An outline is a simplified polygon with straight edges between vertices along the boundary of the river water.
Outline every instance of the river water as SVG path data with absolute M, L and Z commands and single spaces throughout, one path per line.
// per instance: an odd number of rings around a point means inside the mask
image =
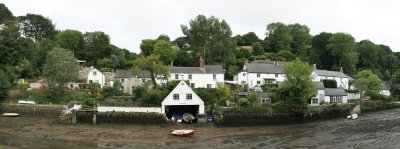
M 200 125 L 200 124 L 191 125 L 179 124 L 157 125 L 104 124 L 93 125 L 91 124 L 79 124 L 75 125 L 57 122 L 55 119 L 35 118 L 20 117 L 14 118 L 10 118 L 0 117 L 0 146 L 5 149 L 12 148 L 36 148 L 45 149 L 80 148 L 241 148 L 340 148 L 400 148 L 400 109 L 389 110 L 370 113 L 361 114 L 357 120 L 351 120 L 343 118 L 310 123 L 289 125 L 271 126 L 243 127 L 216 127 L 211 124 Z M 196 129 L 196 136 L 182 138 L 169 135 L 168 131 L 172 129 L 183 129 Z

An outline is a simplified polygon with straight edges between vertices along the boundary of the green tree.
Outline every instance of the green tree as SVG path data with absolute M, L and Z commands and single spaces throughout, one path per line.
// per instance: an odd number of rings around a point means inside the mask
M 41 15 L 35 14 L 29 14 L 29 12 L 26 16 L 22 16 L 18 17 L 18 21 L 21 26 L 22 33 L 27 37 L 33 38 L 35 41 L 39 41 L 43 38 L 50 38 L 54 36 L 56 32 L 55 27 L 55 26 L 50 19 L 45 17 Z
M 155 44 L 154 45 L 154 54 L 156 55 L 160 55 L 160 59 L 166 64 L 171 64 L 169 63 L 173 62 L 176 57 L 177 49 L 172 48 L 172 46 L 170 42 L 165 40 L 157 40 Z
M 182 50 L 178 50 L 176 56 L 176 58 L 174 62 L 174 66 L 178 66 L 191 67 L 198 66 L 198 61 L 194 58 L 192 54 L 191 54 L 186 51 Z
M 358 68 L 365 69 L 369 69 L 373 70 L 377 69 L 378 61 L 378 46 L 377 46 L 372 42 L 368 40 L 363 40 L 358 43 L 357 44 L 357 51 L 359 54 Z
M 169 67 L 164 64 L 160 59 L 160 56 L 158 55 L 151 55 L 147 57 L 142 56 L 138 57 L 134 62 L 133 74 L 137 74 L 140 70 L 149 70 L 151 74 L 151 80 L 153 84 L 153 88 L 157 88 L 156 77 L 157 76 L 161 76 L 165 78 L 168 78 L 169 72 Z
M 278 102 L 280 102 L 287 107 L 288 111 L 295 113 L 300 113 L 304 114 L 308 109 L 308 101 L 314 93 L 315 89 L 310 76 L 312 71 L 312 69 L 309 65 L 304 63 L 299 60 L 295 61 L 284 65 L 283 69 L 286 79 L 283 83 L 281 87 L 278 88 L 277 95 Z
M 162 34 L 158 36 L 157 40 L 163 40 L 169 42 L 170 42 L 170 40 L 169 36 L 165 34 Z
M 374 74 L 371 70 L 365 70 L 361 71 L 357 74 L 353 84 L 354 84 L 356 88 L 360 91 L 361 97 L 362 98 L 364 97 L 364 93 L 366 92 L 379 93 L 381 84 L 381 81 L 378 76 Z
M 73 53 L 78 59 L 85 60 L 85 56 L 86 56 L 83 51 L 84 47 L 84 39 L 83 35 L 80 31 L 74 30 L 67 30 L 60 32 L 55 35 L 55 41 L 58 46 L 65 49 L 71 50 Z
M 332 55 L 334 56 L 335 64 L 338 63 L 338 66 L 343 67 L 343 71 L 351 74 L 355 72 L 355 67 L 358 61 L 358 56 L 356 50 L 356 45 L 355 40 L 350 34 L 342 33 L 336 33 L 329 39 L 329 43 L 327 47 L 330 49 Z
M 264 49 L 260 42 L 254 42 L 252 45 L 253 53 L 251 54 L 256 55 L 263 55 L 264 53 Z
M 86 32 L 83 36 L 85 42 L 84 57 L 88 62 L 95 66 L 98 66 L 97 61 L 98 59 L 107 58 L 111 59 L 112 54 L 114 54 L 114 53 L 117 48 L 117 47 L 110 45 L 110 37 L 106 34 L 103 32 L 97 31 L 95 32 Z
M 4 4 L 0 4 L 0 25 L 5 24 L 6 21 L 11 20 L 14 18 L 14 17 L 12 13 Z
M 395 97 L 398 101 L 399 100 L 400 94 L 400 70 L 397 70 L 392 77 L 390 81 L 390 91 L 391 95 Z
M 241 46 L 245 45 L 247 46 L 252 45 L 252 44 L 260 41 L 260 40 L 257 35 L 253 32 L 249 32 L 249 33 L 243 35 L 241 38 L 242 41 Z
M 141 53 L 141 54 L 145 56 L 149 56 L 149 55 L 153 54 L 154 50 L 154 45 L 156 42 L 156 40 L 150 39 L 145 39 L 143 40 L 142 41 L 140 45 Z
M 330 70 L 334 65 L 334 57 L 331 53 L 329 47 L 328 49 L 329 40 L 333 35 L 334 34 L 330 33 L 323 32 L 317 35 L 312 38 L 312 47 L 310 50 L 309 58 L 312 63 L 317 65 L 318 68 L 323 69 Z
M 232 38 L 231 39 L 232 32 L 229 26 L 225 20 L 220 21 L 219 19 L 212 16 L 208 18 L 203 15 L 198 15 L 197 17 L 189 22 L 189 27 L 185 25 L 181 25 L 182 31 L 185 36 L 186 36 L 190 46 L 196 53 L 200 53 L 205 56 L 204 58 L 206 63 L 210 64 L 217 63 L 225 63 L 226 57 L 231 56 L 234 52 L 236 44 Z
M 63 93 L 63 89 L 66 82 L 71 82 L 77 79 L 79 74 L 79 63 L 78 65 L 77 60 L 74 56 L 72 52 L 66 49 L 60 48 L 54 48 L 53 50 L 48 53 L 44 67 L 43 74 L 49 82 L 49 86 L 52 88 L 56 89 L 57 93 Z
M 220 105 L 224 104 L 227 101 L 232 101 L 233 99 L 233 95 L 228 86 L 227 86 L 222 83 L 218 83 L 217 85 L 216 92 L 216 100 L 213 102 L 218 104 Z
M 283 50 L 291 50 L 291 44 L 293 41 L 293 37 L 291 34 L 291 28 L 288 26 L 280 22 L 276 22 L 278 23 L 272 23 L 267 25 L 267 39 L 273 52 L 277 52 Z
M 312 46 L 311 47 L 312 36 L 310 35 L 310 31 L 308 27 L 304 25 L 301 25 L 297 23 L 295 24 L 291 24 L 287 26 L 290 28 L 292 37 L 293 37 L 293 41 L 291 43 L 291 47 L 292 53 L 294 53 L 304 61 L 308 61 L 309 50 L 310 50 Z
M 8 92 L 11 87 L 11 82 L 10 84 L 9 79 L 5 73 L 1 70 L 0 71 L 0 101 L 1 101 L 7 97 L 8 96 Z
M 278 59 L 279 60 L 290 61 L 294 61 L 292 60 L 296 59 L 296 55 L 291 52 L 288 50 L 281 50 L 283 51 L 278 51 L 280 52 L 276 53 L 276 55 Z

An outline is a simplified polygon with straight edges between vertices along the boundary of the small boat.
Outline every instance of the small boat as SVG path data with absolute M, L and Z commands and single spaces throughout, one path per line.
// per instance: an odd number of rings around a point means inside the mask
M 352 114 L 351 116 L 352 117 L 350 118 L 354 120 L 358 118 L 358 115 L 356 114 Z
M 180 129 L 182 130 L 172 130 L 171 133 L 172 135 L 177 136 L 185 137 L 189 136 L 193 136 L 195 132 L 194 130 L 186 130 Z
M 20 115 L 17 113 L 5 113 L 1 115 L 4 117 L 16 117 Z
M 183 115 L 183 119 L 184 121 L 189 123 L 190 122 L 191 122 L 195 119 L 193 115 L 189 113 L 184 113 Z

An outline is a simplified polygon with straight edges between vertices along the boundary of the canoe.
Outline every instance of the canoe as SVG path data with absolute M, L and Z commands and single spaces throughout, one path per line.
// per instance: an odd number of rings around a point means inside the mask
M 185 137 L 189 136 L 193 136 L 195 132 L 194 130 L 172 130 L 171 133 L 172 135 L 177 136 Z
M 15 117 L 20 115 L 17 113 L 5 113 L 1 115 L 4 117 Z

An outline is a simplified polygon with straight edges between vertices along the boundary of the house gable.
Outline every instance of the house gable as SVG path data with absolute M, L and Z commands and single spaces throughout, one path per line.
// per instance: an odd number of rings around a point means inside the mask
M 183 81 L 181 81 L 170 93 L 162 102 L 162 105 L 197 105 L 199 104 L 204 105 L 204 103 L 202 99 Z M 177 100 L 173 98 L 174 94 L 179 94 L 179 99 Z M 186 99 L 186 94 L 190 94 L 192 95 L 192 99 Z

